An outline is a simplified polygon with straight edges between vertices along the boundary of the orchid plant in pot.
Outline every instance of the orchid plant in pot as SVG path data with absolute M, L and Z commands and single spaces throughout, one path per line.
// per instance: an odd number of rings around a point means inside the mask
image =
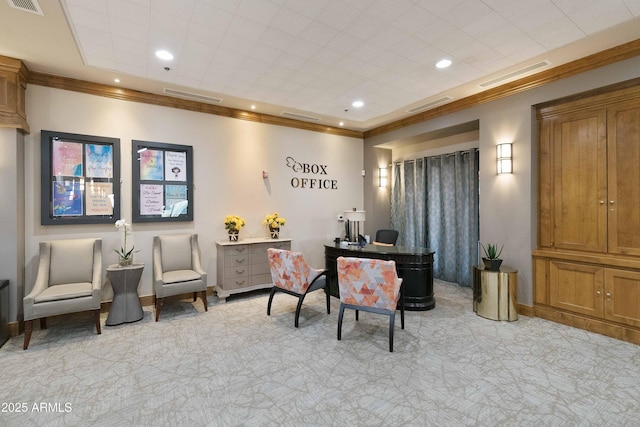
M 118 249 L 114 249 L 114 252 L 118 254 L 119 259 L 118 264 L 121 266 L 128 266 L 132 265 L 133 261 L 133 254 L 140 251 L 134 251 L 134 246 L 133 244 L 129 250 L 127 242 L 128 235 L 131 233 L 131 224 L 127 223 L 125 219 L 123 218 L 116 221 L 115 226 L 121 233 L 121 247 Z

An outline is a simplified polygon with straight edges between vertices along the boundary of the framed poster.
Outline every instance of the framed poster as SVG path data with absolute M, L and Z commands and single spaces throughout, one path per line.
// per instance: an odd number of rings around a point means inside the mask
M 41 225 L 113 223 L 120 215 L 120 139 L 67 133 L 53 131 L 41 130 Z
M 160 222 L 193 221 L 193 171 L 192 146 L 132 140 L 132 182 L 133 222 Z

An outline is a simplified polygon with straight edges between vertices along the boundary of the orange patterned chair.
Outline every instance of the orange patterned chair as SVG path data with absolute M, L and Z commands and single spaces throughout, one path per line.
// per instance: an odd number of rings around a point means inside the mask
M 271 291 L 268 302 L 267 315 L 270 315 L 271 307 L 273 298 L 276 291 L 280 291 L 298 297 L 298 302 L 295 317 L 295 327 L 298 327 L 300 310 L 305 296 L 310 292 L 320 289 L 325 289 L 326 296 L 327 314 L 330 314 L 330 298 L 328 288 L 327 290 L 326 270 L 315 269 L 310 267 L 304 259 L 302 253 L 278 249 L 271 248 L 267 249 L 271 274 L 274 285 Z
M 382 314 L 389 316 L 389 351 L 393 353 L 393 339 L 395 316 L 399 300 L 401 313 L 401 328 L 404 329 L 404 304 L 401 286 L 403 280 L 398 278 L 394 261 L 349 257 L 338 257 L 337 262 L 337 269 L 340 298 L 341 303 L 338 320 L 337 340 L 341 340 L 341 333 L 344 309 L 349 308 L 356 310 L 356 320 L 358 320 L 358 310 Z

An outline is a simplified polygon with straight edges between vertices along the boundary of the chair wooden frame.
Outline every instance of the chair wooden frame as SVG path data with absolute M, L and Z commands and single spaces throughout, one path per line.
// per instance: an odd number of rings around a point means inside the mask
M 330 303 L 329 282 L 327 279 L 327 270 L 319 270 L 319 272 L 312 280 L 304 293 L 300 293 L 296 292 L 276 286 L 275 283 L 271 290 L 267 307 L 267 315 L 270 316 L 272 303 L 274 295 L 278 291 L 294 296 L 298 298 L 298 303 L 296 308 L 294 324 L 296 328 L 299 326 L 299 316 L 304 299 L 308 293 L 324 288 L 326 300 L 327 314 L 330 314 Z M 292 252 L 292 251 L 281 250 L 273 249 L 273 251 Z
M 363 311 L 390 316 L 389 317 L 389 351 L 393 352 L 395 317 L 398 306 L 399 305 L 401 316 L 401 329 L 404 329 L 404 292 L 401 278 L 397 278 L 396 280 L 400 281 L 400 286 L 397 304 L 395 310 L 389 310 L 381 308 L 346 303 L 341 301 L 338 318 L 337 335 L 337 339 L 341 341 L 342 335 L 342 326 L 344 313 L 345 309 L 351 309 L 355 310 L 355 318 L 357 322 L 359 319 L 359 311 Z

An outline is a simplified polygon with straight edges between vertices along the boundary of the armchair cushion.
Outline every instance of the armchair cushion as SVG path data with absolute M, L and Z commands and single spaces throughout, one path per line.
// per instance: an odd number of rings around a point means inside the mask
M 180 282 L 186 282 L 196 280 L 201 280 L 202 275 L 192 270 L 176 270 L 172 271 L 168 271 L 163 273 L 162 280 L 165 284 L 170 284 Z
M 83 297 L 92 297 L 92 284 L 88 282 L 85 283 L 74 283 L 57 285 L 51 286 L 38 295 L 35 296 L 34 300 L 36 304 L 39 303 L 53 301 L 58 301 L 72 299 Z

